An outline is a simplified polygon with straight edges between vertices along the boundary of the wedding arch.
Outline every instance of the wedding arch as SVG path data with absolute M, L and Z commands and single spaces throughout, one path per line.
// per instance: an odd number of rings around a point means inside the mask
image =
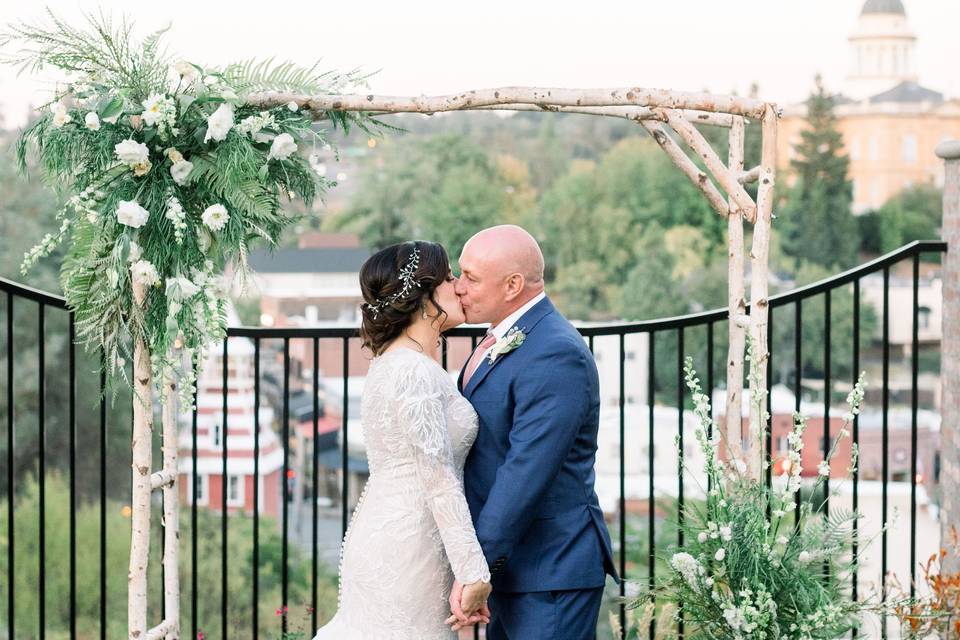
M 307 203 L 327 186 L 298 152 L 298 143 L 323 139 L 310 125 L 319 119 L 363 125 L 384 114 L 487 110 L 575 113 L 632 120 L 643 127 L 728 224 L 729 331 L 726 419 L 719 429 L 721 445 L 750 479 L 759 480 L 763 468 L 768 349 L 768 261 L 774 193 L 778 111 L 775 104 L 752 98 L 629 87 L 584 89 L 505 87 L 438 96 L 399 97 L 340 93 L 363 77 L 322 73 L 288 63 L 240 63 L 210 70 L 182 60 L 174 65 L 157 46 L 164 29 L 135 44 L 128 21 L 115 30 L 107 18 L 88 18 L 92 32 L 82 32 L 51 15 L 53 28 L 22 25 L 0 35 L 0 47 L 18 41 L 27 47 L 3 60 L 36 71 L 49 64 L 82 78 L 57 91 L 42 116 L 23 132 L 17 151 L 23 169 L 29 142 L 36 143 L 45 173 L 75 192 L 58 216 L 60 231 L 46 235 L 25 257 L 24 270 L 69 235 L 71 244 L 61 270 L 61 283 L 81 340 L 100 348 L 109 375 L 125 375 L 125 355 L 131 356 L 133 397 L 131 546 L 128 579 L 128 638 L 142 640 L 179 637 L 177 397 L 189 402 L 196 380 L 195 368 L 210 341 L 225 339 L 225 291 L 217 282 L 228 262 L 237 262 L 243 274 L 249 242 L 259 238 L 274 244 L 293 219 L 281 208 L 281 199 L 296 194 Z M 160 624 L 147 628 L 147 575 L 152 493 L 163 490 L 164 610 Z M 745 125 L 749 119 L 761 123 L 762 150 L 760 166 L 744 168 Z M 154 388 L 161 402 L 163 464 L 152 471 Z M 695 125 L 728 128 L 728 157 L 724 162 Z M 750 259 L 750 301 L 745 300 L 745 221 L 753 226 Z M 747 438 L 743 433 L 742 404 L 745 361 L 751 397 Z M 743 185 L 759 182 L 755 201 Z M 172 67 L 174 84 L 165 84 Z

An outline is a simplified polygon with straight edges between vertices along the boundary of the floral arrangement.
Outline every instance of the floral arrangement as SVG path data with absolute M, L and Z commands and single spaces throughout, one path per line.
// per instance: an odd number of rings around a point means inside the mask
M 707 437 L 713 424 L 709 414 L 710 406 L 688 357 L 685 368 L 685 381 L 692 394 L 697 422 L 694 435 L 705 456 L 709 487 L 704 505 L 686 506 L 682 526 L 687 543 L 669 556 L 670 573 L 661 584 L 633 604 L 638 607 L 655 595 L 657 601 L 677 605 L 676 616 L 688 625 L 687 637 L 699 639 L 752 640 L 787 638 L 794 640 L 834 639 L 858 627 L 859 614 L 870 605 L 853 601 L 849 594 L 850 577 L 857 564 L 850 551 L 855 513 L 835 510 L 828 514 L 819 514 L 820 509 L 806 501 L 797 508 L 796 502 L 801 482 L 804 418 L 797 414 L 789 437 L 789 470 L 770 487 L 744 476 L 742 461 L 722 462 L 718 456 L 719 436 Z M 851 408 L 844 418 L 844 425 L 834 442 L 825 464 L 820 465 L 813 496 L 831 473 L 829 463 L 863 402 L 864 384 L 862 374 L 847 400 Z M 853 449 L 851 472 L 856 463 L 857 448 Z
M 21 170 L 26 171 L 26 154 L 35 146 L 47 177 L 57 188 L 73 194 L 58 215 L 59 229 L 43 238 L 24 260 L 22 271 L 69 239 L 60 279 L 67 303 L 75 315 L 78 340 L 102 349 L 108 374 L 122 373 L 132 340 L 148 346 L 155 381 L 162 391 L 170 379 L 179 379 L 182 397 L 192 398 L 196 365 L 206 345 L 225 336 L 225 271 L 230 264 L 241 278 L 247 271 L 246 255 L 255 241 L 275 246 L 283 231 L 301 216 L 286 208 L 296 199 L 308 206 L 331 185 L 314 171 L 304 153 L 327 143 L 313 119 L 327 119 L 335 128 L 356 125 L 369 133 L 382 124 L 366 115 L 341 112 L 305 113 L 296 102 L 265 110 L 248 105 L 245 98 L 258 92 L 291 91 L 306 95 L 337 93 L 366 79 L 357 73 L 321 73 L 289 63 L 245 62 L 214 68 L 170 57 L 160 45 L 165 28 L 137 43 L 127 20 L 116 28 L 106 16 L 87 16 L 87 29 L 75 28 L 50 13 L 51 25 L 19 24 L 0 36 L 0 47 L 20 46 L 17 51 L 5 55 L 3 61 L 31 72 L 50 66 L 70 75 L 69 83 L 59 86 L 39 117 L 22 132 L 17 149 Z

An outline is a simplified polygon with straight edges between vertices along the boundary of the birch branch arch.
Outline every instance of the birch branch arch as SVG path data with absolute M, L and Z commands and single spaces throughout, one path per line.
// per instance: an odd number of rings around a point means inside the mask
M 775 181 L 775 159 L 779 112 L 775 104 L 752 98 L 633 87 L 583 89 L 524 87 L 504 87 L 437 96 L 322 95 L 312 96 L 275 92 L 251 95 L 247 102 L 266 109 L 293 102 L 319 119 L 328 111 L 358 111 L 380 114 L 407 113 L 431 114 L 452 111 L 485 110 L 534 111 L 583 114 L 634 120 L 648 132 L 680 171 L 700 190 L 714 211 L 728 220 L 728 293 L 729 335 L 725 424 L 720 425 L 721 445 L 733 459 L 744 460 L 749 477 L 759 480 L 763 467 L 764 439 L 768 419 L 766 411 L 768 344 L 768 263 Z M 762 150 L 760 165 L 744 170 L 744 131 L 747 118 L 761 122 Z M 726 164 L 694 124 L 722 127 L 729 129 L 729 150 Z M 744 440 L 742 413 L 744 368 L 747 333 L 753 342 L 749 369 L 750 401 L 748 437 Z M 750 251 L 750 314 L 746 312 L 744 219 L 754 226 Z M 756 202 L 744 188 L 745 184 L 759 182 Z M 696 165 L 689 152 L 700 159 L 707 171 Z

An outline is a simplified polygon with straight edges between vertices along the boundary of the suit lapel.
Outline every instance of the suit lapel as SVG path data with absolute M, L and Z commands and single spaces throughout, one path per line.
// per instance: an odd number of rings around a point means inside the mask
M 528 336 L 535 326 L 545 317 L 555 310 L 549 298 L 546 297 L 519 318 L 515 325 Z M 462 392 L 466 397 L 470 396 L 499 362 L 511 354 L 507 353 L 496 358 L 491 365 L 487 357 L 484 357 L 471 377 L 467 386 Z M 460 379 L 462 383 L 463 371 L 461 371 Z

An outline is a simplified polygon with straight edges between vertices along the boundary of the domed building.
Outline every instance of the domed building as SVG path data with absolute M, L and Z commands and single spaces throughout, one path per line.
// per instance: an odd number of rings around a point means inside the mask
M 917 37 L 910 27 L 902 0 L 866 0 L 849 40 L 850 48 L 849 70 L 842 89 L 835 97 L 835 113 L 850 161 L 850 178 L 853 183 L 853 211 L 858 214 L 881 206 L 904 188 L 923 183 L 941 185 L 943 177 L 942 164 L 933 151 L 942 140 L 960 138 L 960 101 L 945 98 L 943 94 L 920 84 L 916 66 Z M 805 125 L 806 108 L 803 103 L 785 108 L 778 143 L 778 166 L 787 170 Z

